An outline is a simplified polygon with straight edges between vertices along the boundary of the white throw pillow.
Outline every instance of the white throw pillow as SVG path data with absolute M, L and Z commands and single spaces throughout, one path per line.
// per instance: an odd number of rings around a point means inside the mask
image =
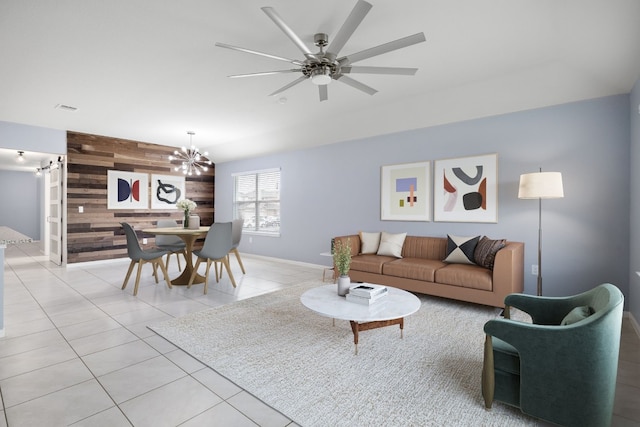
M 380 242 L 381 234 L 380 232 L 360 232 L 361 250 L 360 252 L 363 254 L 376 254 L 378 250 Z
M 402 250 L 405 238 L 408 233 L 392 234 L 383 231 L 381 233 L 380 244 L 376 255 L 392 256 L 398 258 L 402 258 Z

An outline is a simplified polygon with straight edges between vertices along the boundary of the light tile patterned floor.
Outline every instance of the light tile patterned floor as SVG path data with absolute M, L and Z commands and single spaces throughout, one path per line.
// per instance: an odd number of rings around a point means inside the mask
M 0 393 L 3 411 L 0 415 L 0 426 L 189 426 L 296 426 L 290 420 L 150 331 L 146 325 L 269 292 L 322 276 L 322 268 L 243 255 L 248 274 L 242 275 L 234 260 L 232 264 L 239 286 L 234 289 L 225 277 L 220 284 L 210 283 L 208 295 L 202 295 L 202 284 L 189 289 L 179 287 L 169 290 L 163 282 L 156 285 L 150 273 L 150 267 L 145 266 L 138 296 L 132 297 L 133 279 L 125 291 L 120 290 L 129 260 L 123 260 L 57 267 L 40 254 L 37 244 L 22 244 L 5 249 L 5 338 L 0 339 Z M 626 319 L 623 326 L 614 426 L 640 426 L 640 340 Z M 172 278 L 177 272 L 177 266 L 173 257 L 169 268 Z

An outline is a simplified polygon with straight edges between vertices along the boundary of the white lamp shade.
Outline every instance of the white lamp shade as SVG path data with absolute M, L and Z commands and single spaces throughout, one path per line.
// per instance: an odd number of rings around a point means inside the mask
M 562 176 L 560 172 L 538 172 L 520 175 L 518 198 L 523 199 L 536 199 L 559 198 L 563 198 L 564 196 L 562 180 Z

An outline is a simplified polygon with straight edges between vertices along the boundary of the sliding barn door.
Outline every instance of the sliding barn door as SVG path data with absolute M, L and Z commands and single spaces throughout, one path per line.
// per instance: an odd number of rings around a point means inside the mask
M 60 167 L 55 167 L 50 169 L 49 196 L 49 214 L 48 218 L 50 234 L 49 235 L 49 253 L 50 261 L 58 265 L 62 265 L 62 240 L 63 232 L 62 228 L 63 202 L 63 192 L 62 171 Z

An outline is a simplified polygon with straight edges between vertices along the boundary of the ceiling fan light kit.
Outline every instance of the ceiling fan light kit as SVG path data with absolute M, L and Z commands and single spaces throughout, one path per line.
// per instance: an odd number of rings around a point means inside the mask
M 313 83 L 318 86 L 320 101 L 328 100 L 328 91 L 327 86 L 333 79 L 371 95 L 375 94 L 377 90 L 345 75 L 348 74 L 414 75 L 418 68 L 359 66 L 350 66 L 355 62 L 360 61 L 426 41 L 424 33 L 418 33 L 352 54 L 341 57 L 337 56 L 373 6 L 364 0 L 358 0 L 351 12 L 330 43 L 327 33 L 315 33 L 314 38 L 314 44 L 319 48 L 319 52 L 315 53 L 311 52 L 298 35 L 292 30 L 272 7 L 262 7 L 263 11 L 285 34 L 298 48 L 304 54 L 305 60 L 290 59 L 259 51 L 217 42 L 216 46 L 241 52 L 248 53 L 290 63 L 298 67 L 293 69 L 271 71 L 243 74 L 229 75 L 230 78 L 250 77 L 279 74 L 294 73 L 303 74 L 292 82 L 273 92 L 268 96 L 275 96 L 296 85 L 308 79 Z

